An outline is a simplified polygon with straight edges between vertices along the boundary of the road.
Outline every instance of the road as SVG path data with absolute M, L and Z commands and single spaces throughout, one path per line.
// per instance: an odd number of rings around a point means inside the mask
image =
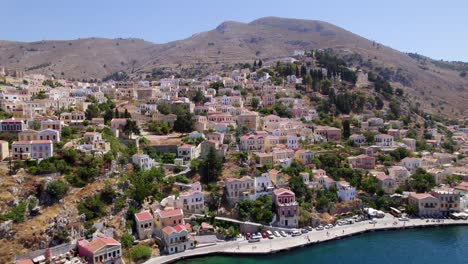
M 171 263 L 181 259 L 196 256 L 214 254 L 218 253 L 233 254 L 265 254 L 275 252 L 322 242 L 330 240 L 343 238 L 352 235 L 370 231 L 394 229 L 411 228 L 422 226 L 432 226 L 462 224 L 468 225 L 468 220 L 458 220 L 446 219 L 442 222 L 438 223 L 419 219 L 412 219 L 406 222 L 396 220 L 393 216 L 387 214 L 384 218 L 376 220 L 377 224 L 371 224 L 367 221 L 351 224 L 353 225 L 338 226 L 320 231 L 315 230 L 303 235 L 295 237 L 290 236 L 271 239 L 263 239 L 259 242 L 251 243 L 243 239 L 235 241 L 217 243 L 216 245 L 204 247 L 200 247 L 177 254 L 160 256 L 150 259 L 145 263 L 149 264 Z

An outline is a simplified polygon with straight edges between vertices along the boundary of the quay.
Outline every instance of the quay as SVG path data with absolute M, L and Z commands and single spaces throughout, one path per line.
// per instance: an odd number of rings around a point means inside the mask
M 411 219 L 408 221 L 401 221 L 388 214 L 383 218 L 377 219 L 375 224 L 372 224 L 367 221 L 358 222 L 350 225 L 336 226 L 330 229 L 326 229 L 319 231 L 314 230 L 300 236 L 292 237 L 290 236 L 271 239 L 263 239 L 259 242 L 251 243 L 244 239 L 234 241 L 220 242 L 210 246 L 202 247 L 171 255 L 165 255 L 152 258 L 145 262 L 147 264 L 161 264 L 174 263 L 181 260 L 212 255 L 258 255 L 273 254 L 279 252 L 335 240 L 369 232 L 391 230 L 398 230 L 418 228 L 433 228 L 446 226 L 463 225 L 468 225 L 468 220 L 462 220 L 444 219 L 439 222 L 426 219 Z

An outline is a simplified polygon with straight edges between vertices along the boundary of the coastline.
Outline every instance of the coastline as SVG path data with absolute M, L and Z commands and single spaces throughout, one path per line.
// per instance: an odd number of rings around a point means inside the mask
M 218 243 L 216 245 L 192 249 L 181 253 L 156 257 L 148 260 L 144 263 L 151 264 L 164 264 L 175 263 L 178 261 L 209 256 L 258 256 L 277 253 L 342 239 L 362 234 L 380 231 L 405 230 L 405 229 L 426 228 L 467 225 L 468 225 L 468 220 L 460 220 L 444 219 L 444 222 L 434 222 L 418 219 L 412 219 L 407 222 L 398 221 L 394 226 L 395 219 L 391 215 L 387 215 L 383 218 L 376 221 L 378 221 L 375 225 L 370 224 L 366 221 L 345 226 L 335 227 L 328 230 L 318 231 L 314 231 L 295 237 L 276 238 L 272 240 L 267 239 L 254 243 L 249 243 L 245 240 Z

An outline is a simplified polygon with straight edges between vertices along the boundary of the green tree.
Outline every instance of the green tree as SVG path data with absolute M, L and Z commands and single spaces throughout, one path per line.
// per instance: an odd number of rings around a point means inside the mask
M 217 181 L 218 177 L 222 174 L 223 163 L 222 158 L 217 154 L 215 148 L 211 147 L 201 167 L 201 181 L 204 183 L 209 183 Z
M 409 215 L 417 215 L 419 210 L 417 206 L 413 204 L 407 204 L 405 207 L 405 212 Z
M 306 85 L 311 86 L 313 82 L 313 80 L 310 74 L 305 74 L 303 78 L 303 84 Z
M 129 251 L 129 255 L 134 262 L 142 262 L 145 260 L 149 259 L 151 256 L 152 251 L 150 247 L 146 245 L 139 245 L 133 248 Z
M 147 126 L 149 131 L 154 133 L 157 135 L 166 135 L 171 132 L 170 131 L 171 129 L 169 123 L 168 123 L 164 121 L 154 121 L 147 123 Z
M 259 104 L 259 99 L 257 98 L 252 98 L 251 105 L 253 109 L 257 109 L 257 108 Z
M 97 104 L 90 104 L 87 108 L 85 112 L 86 119 L 91 120 L 93 118 L 99 117 L 100 115 L 100 110 Z
M 171 109 L 170 105 L 166 104 L 159 104 L 157 107 L 157 109 L 161 114 L 166 115 L 170 114 L 172 112 Z
M 125 134 L 129 136 L 130 135 L 133 133 L 138 135 L 140 134 L 140 130 L 135 120 L 127 119 L 125 124 L 122 130 L 124 133 Z
M 346 119 L 342 121 L 342 125 L 343 137 L 344 139 L 348 139 L 351 134 L 350 123 L 350 121 Z
M 435 181 L 434 177 L 425 170 L 421 168 L 417 168 L 416 172 L 412 175 L 411 176 L 410 181 L 410 185 L 412 189 L 418 193 L 420 193 L 429 192 L 435 185 Z
M 122 248 L 129 248 L 133 245 L 134 241 L 134 236 L 128 233 L 124 233 L 122 236 L 120 241 L 121 241 Z
M 68 185 L 64 182 L 60 180 L 56 180 L 51 182 L 47 185 L 46 191 L 53 200 L 56 201 L 62 199 L 66 194 L 68 190 Z
M 173 128 L 174 131 L 182 133 L 188 133 L 193 131 L 194 129 L 195 122 L 194 121 L 193 116 L 190 112 L 185 110 L 181 107 L 177 107 L 176 110 L 176 115 L 177 117 L 174 123 Z
M 205 97 L 202 91 L 201 90 L 197 90 L 194 97 L 193 97 L 192 101 L 197 104 L 199 103 L 203 103 L 205 99 Z

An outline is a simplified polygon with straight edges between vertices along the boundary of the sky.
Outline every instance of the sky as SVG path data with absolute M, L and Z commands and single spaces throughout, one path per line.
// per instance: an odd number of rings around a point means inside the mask
M 140 38 L 156 43 L 163 43 L 189 37 L 196 33 L 213 29 L 221 23 L 230 20 L 246 23 L 265 16 L 272 16 L 318 20 L 329 22 L 354 33 L 404 52 L 416 52 L 436 59 L 468 61 L 468 0 L 389 0 L 385 1 L 373 0 L 268 0 L 164 0 L 9 0 L 0 0 L 0 20 L 2 24 L 0 31 L 0 39 L 17 41 L 64 40 L 90 37 L 123 38 Z

